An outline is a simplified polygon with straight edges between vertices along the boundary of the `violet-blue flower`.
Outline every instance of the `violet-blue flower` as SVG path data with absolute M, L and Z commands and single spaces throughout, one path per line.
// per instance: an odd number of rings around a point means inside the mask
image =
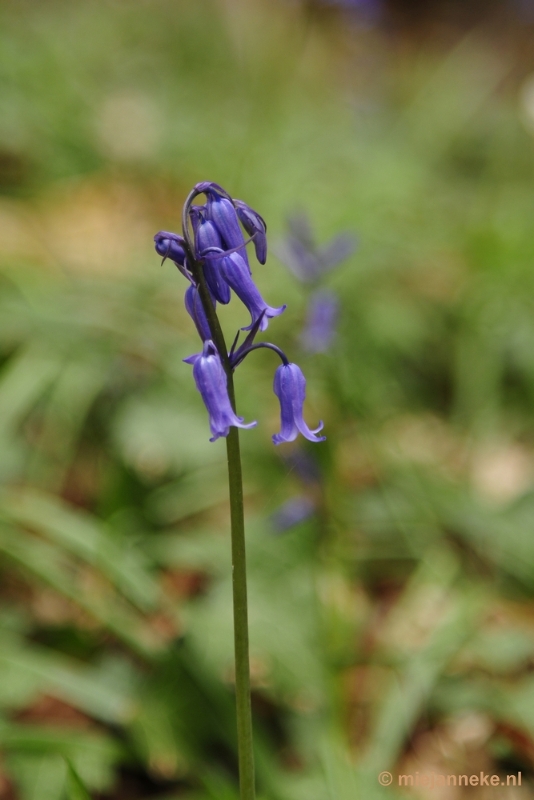
M 199 260 L 204 262 L 204 274 L 209 287 L 216 300 L 223 304 L 228 304 L 231 296 L 230 288 L 222 276 L 220 269 L 220 259 L 213 258 L 215 250 L 222 252 L 222 244 L 220 235 L 216 227 L 210 220 L 204 219 L 200 214 L 196 227 L 196 235 L 195 239 L 196 255 Z
M 191 284 L 186 291 L 184 300 L 186 309 L 192 319 L 201 338 L 204 341 L 211 338 L 211 333 L 205 311 L 197 287 Z M 215 309 L 216 303 L 212 296 L 212 302 Z
M 313 283 L 319 281 L 323 275 L 351 255 L 356 248 L 357 242 L 354 236 L 348 233 L 341 234 L 322 247 L 316 245 L 308 217 L 304 214 L 295 214 L 288 219 L 289 235 L 276 246 L 276 253 L 279 258 L 299 280 L 305 283 Z
M 316 291 L 312 296 L 308 308 L 306 325 L 300 337 L 304 348 L 311 353 L 327 352 L 335 335 L 335 325 L 339 310 L 339 300 L 334 292 L 325 289 Z
M 274 381 L 274 391 L 280 401 L 281 413 L 281 432 L 272 436 L 272 440 L 275 445 L 285 442 L 291 442 L 296 438 L 299 432 L 307 439 L 314 442 L 324 441 L 326 437 L 319 437 L 315 435 L 322 430 L 323 426 L 322 420 L 315 430 L 310 429 L 303 419 L 303 409 L 306 393 L 306 380 L 300 368 L 295 363 L 281 364 L 276 371 Z
M 274 387 L 281 404 L 282 431 L 273 437 L 273 442 L 292 441 L 300 432 L 311 441 L 323 441 L 325 437 L 316 436 L 322 425 L 311 431 L 302 418 L 306 383 L 299 366 L 290 363 L 281 349 L 273 343 L 255 341 L 257 334 L 267 328 L 270 320 L 283 312 L 287 306 L 273 307 L 266 303 L 252 278 L 248 261 L 243 230 L 250 236 L 259 262 L 264 264 L 267 254 L 266 225 L 262 217 L 243 201 L 234 199 L 219 184 L 203 182 L 196 185 L 187 198 L 182 215 L 183 236 L 163 231 L 154 236 L 157 253 L 172 259 L 191 284 L 185 294 L 185 307 L 204 343 L 202 351 L 183 360 L 193 365 L 194 380 L 208 411 L 212 436 L 211 441 L 228 436 L 232 427 L 252 428 L 256 422 L 246 424 L 236 413 L 231 402 L 232 374 L 250 353 L 261 348 L 267 348 L 279 356 L 283 365 L 276 371 Z M 228 351 L 216 312 L 216 302 L 229 303 L 232 289 L 250 312 L 251 324 L 241 329 L 249 332 L 238 347 L 240 331 Z M 199 193 L 207 196 L 205 205 L 193 204 Z
M 245 263 L 250 274 L 250 267 L 248 261 L 243 233 L 240 227 L 236 210 L 232 202 L 228 199 L 213 191 L 206 190 L 207 198 L 206 209 L 207 217 L 215 226 L 221 238 L 225 251 L 239 249 L 241 257 Z
M 315 504 L 311 498 L 301 495 L 288 500 L 273 513 L 270 515 L 270 521 L 273 528 L 276 533 L 282 533 L 307 519 L 312 516 L 315 510 Z
M 280 315 L 285 310 L 286 305 L 277 308 L 269 306 L 264 300 L 251 277 L 246 264 L 239 253 L 232 253 L 220 258 L 222 276 L 248 309 L 251 315 L 251 324 L 242 330 L 250 330 L 258 319 L 263 315 L 260 325 L 260 330 L 265 331 L 268 326 L 269 319 Z
M 322 483 L 322 473 L 316 460 L 312 456 L 310 452 L 297 448 L 282 456 L 283 460 L 290 469 L 295 472 L 302 482 L 310 486 L 316 486 Z
M 267 256 L 266 223 L 260 215 L 244 202 L 238 199 L 234 200 L 236 210 L 238 217 L 249 236 L 253 238 L 257 261 L 261 264 L 265 264 Z
M 168 258 L 177 264 L 183 267 L 186 260 L 185 243 L 183 237 L 177 234 L 165 231 L 160 231 L 154 236 L 155 248 L 158 254 L 164 258 Z
M 257 426 L 257 421 L 245 425 L 243 417 L 237 416 L 232 407 L 228 393 L 226 374 L 219 355 L 212 340 L 208 339 L 204 342 L 203 353 L 186 360 L 190 363 L 194 358 L 193 369 L 193 374 L 197 388 L 201 395 L 209 415 L 209 419 L 212 436 L 210 441 L 214 441 L 220 437 L 227 437 L 231 426 L 248 429 Z

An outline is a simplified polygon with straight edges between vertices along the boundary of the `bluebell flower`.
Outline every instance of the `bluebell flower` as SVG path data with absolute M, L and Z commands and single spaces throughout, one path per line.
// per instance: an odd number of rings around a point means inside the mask
M 303 213 L 290 217 L 288 221 L 289 235 L 276 246 L 276 255 L 291 271 L 299 280 L 305 283 L 315 283 L 325 274 L 351 255 L 355 249 L 357 244 L 355 237 L 347 233 L 341 234 L 322 247 L 316 245 L 308 218 Z
M 196 228 L 196 235 L 195 239 L 196 253 L 198 259 L 204 262 L 204 273 L 209 287 L 216 300 L 223 304 L 228 304 L 231 296 L 230 288 L 222 276 L 220 269 L 220 259 L 216 259 L 212 258 L 214 249 L 222 253 L 222 244 L 220 236 L 216 227 L 210 220 L 204 219 L 199 215 L 199 219 Z
M 195 236 L 196 236 L 198 228 L 199 223 L 205 218 L 205 206 L 201 205 L 191 205 L 189 212 L 189 216 L 193 229 Z
M 260 330 L 265 331 L 268 326 L 269 319 L 280 315 L 285 310 L 286 305 L 276 308 L 270 306 L 265 302 L 251 277 L 247 266 L 239 253 L 233 253 L 220 258 L 222 276 L 248 309 L 251 315 L 251 324 L 242 330 L 250 330 L 258 319 L 263 315 L 260 324 Z
M 229 434 L 231 427 L 252 428 L 256 422 L 246 424 L 234 411 L 228 392 L 228 377 L 252 351 L 261 348 L 271 349 L 282 361 L 282 366 L 276 371 L 274 389 L 281 402 L 281 432 L 273 437 L 273 442 L 293 441 L 299 432 L 311 441 L 319 442 L 325 439 L 316 435 L 322 428 L 322 422 L 316 430 L 310 430 L 302 418 L 306 382 L 298 366 L 289 362 L 282 350 L 273 343 L 255 341 L 256 335 L 267 328 L 270 320 L 283 312 L 287 306 L 273 307 L 267 304 L 252 279 L 246 251 L 246 243 L 241 226 L 252 239 L 259 263 L 265 263 L 267 253 L 266 224 L 260 215 L 243 201 L 234 199 L 220 186 L 210 181 L 196 184 L 187 199 L 182 216 L 183 236 L 161 230 L 154 238 L 157 252 L 165 258 L 171 258 L 190 282 L 184 300 L 186 309 L 204 343 L 202 351 L 183 360 L 192 365 L 194 380 L 208 411 L 213 441 Z M 215 311 L 217 302 L 229 303 L 232 289 L 250 312 L 251 324 L 243 328 L 249 332 L 239 347 L 239 330 L 229 352 L 225 352 L 226 345 L 214 317 L 212 330 L 208 321 L 211 317 L 206 290 Z M 198 194 L 206 194 L 205 205 L 192 205 Z
M 306 325 L 300 337 L 304 348 L 311 353 L 327 352 L 335 334 L 335 326 L 339 310 L 339 301 L 336 294 L 330 290 L 323 289 L 315 292 L 311 297 L 308 308 Z
M 221 437 L 227 437 L 231 426 L 248 429 L 257 426 L 257 421 L 245 425 L 242 417 L 237 416 L 233 409 L 229 398 L 227 386 L 227 378 L 220 357 L 212 340 L 206 339 L 202 353 L 185 360 L 189 363 L 193 363 L 193 375 L 197 388 L 201 395 L 209 415 L 210 428 L 212 435 L 210 441 L 214 441 Z
M 309 498 L 305 496 L 298 496 L 288 500 L 270 516 L 270 522 L 275 532 L 282 533 L 287 530 L 312 516 L 315 510 L 315 503 Z
M 183 267 L 186 260 L 186 254 L 184 246 L 185 242 L 182 236 L 166 231 L 160 231 L 154 236 L 155 248 L 158 254 L 164 258 L 168 258 L 177 264 Z
M 299 449 L 295 449 L 290 452 L 283 455 L 282 458 L 289 468 L 291 468 L 304 483 L 310 486 L 316 486 L 322 482 L 322 476 L 321 471 L 316 461 L 309 452 Z
M 211 332 L 201 299 L 197 287 L 191 284 L 186 291 L 184 300 L 186 309 L 192 319 L 201 338 L 204 341 L 211 338 Z M 212 302 L 215 309 L 216 303 L 212 296 Z
M 173 233 L 165 231 L 160 231 L 154 237 L 156 251 L 162 256 L 164 262 L 167 258 L 171 259 L 180 272 L 189 280 L 191 280 L 191 276 L 188 265 L 185 248 L 185 241 L 183 237 Z
M 232 202 L 228 199 L 211 190 L 206 189 L 207 198 L 206 207 L 207 218 L 215 225 L 226 251 L 231 250 L 239 249 L 241 257 L 245 263 L 250 274 L 250 269 L 245 244 L 245 240 L 239 222 L 236 210 Z
M 236 210 L 238 217 L 249 236 L 253 238 L 257 261 L 261 264 L 266 264 L 267 254 L 266 223 L 260 215 L 244 202 L 238 199 L 234 200 Z
M 274 445 L 293 441 L 297 436 L 299 432 L 307 439 L 314 442 L 324 441 L 326 437 L 319 437 L 315 435 L 323 429 L 322 420 L 316 429 L 312 430 L 308 427 L 303 418 L 303 409 L 306 393 L 306 381 L 300 368 L 295 363 L 281 364 L 276 371 L 274 381 L 274 391 L 280 401 L 281 413 L 281 432 L 272 436 Z

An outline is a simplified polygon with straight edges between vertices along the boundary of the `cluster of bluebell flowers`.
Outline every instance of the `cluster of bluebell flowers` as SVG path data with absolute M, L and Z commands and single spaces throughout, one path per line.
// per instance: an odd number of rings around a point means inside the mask
M 324 441 L 325 437 L 316 435 L 323 429 L 322 421 L 314 431 L 308 427 L 303 417 L 306 383 L 303 373 L 275 344 L 254 341 L 258 332 L 266 330 L 271 319 L 283 313 L 286 306 L 272 307 L 265 301 L 253 280 L 246 245 L 252 241 L 258 263 L 265 264 L 267 256 L 266 224 L 261 216 L 244 202 L 233 198 L 219 184 L 203 182 L 196 185 L 186 200 L 183 213 L 183 235 L 161 231 L 154 236 L 156 252 L 165 259 L 171 259 L 189 282 L 185 295 L 185 306 L 203 343 L 202 351 L 184 360 L 193 365 L 193 377 L 208 411 L 212 440 L 228 436 L 231 426 L 246 428 L 256 426 L 256 422 L 245 423 L 243 417 L 237 416 L 228 387 L 228 377 L 251 352 L 259 348 L 271 348 L 283 361 L 276 371 L 274 379 L 274 391 L 280 401 L 281 417 L 281 431 L 272 437 L 274 444 L 293 441 L 299 433 L 312 442 Z M 228 304 L 233 292 L 250 312 L 250 323 L 242 328 L 248 334 L 238 348 L 239 332 L 228 353 L 222 337 L 216 315 L 217 303 Z M 199 195 L 205 195 L 204 205 L 193 204 Z

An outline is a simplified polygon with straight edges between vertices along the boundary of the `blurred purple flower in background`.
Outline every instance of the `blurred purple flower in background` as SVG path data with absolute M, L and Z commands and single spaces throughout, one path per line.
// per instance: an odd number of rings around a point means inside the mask
M 322 474 L 319 466 L 312 454 L 302 449 L 298 448 L 282 456 L 282 459 L 290 471 L 294 473 L 307 488 L 308 494 L 301 494 L 284 502 L 279 508 L 270 515 L 270 522 L 274 533 L 283 533 L 303 521 L 315 515 L 321 502 L 322 488 Z
M 308 497 L 301 495 L 290 499 L 281 505 L 276 511 L 271 514 L 269 521 L 275 533 L 282 533 L 311 517 L 315 511 L 315 503 Z
M 289 234 L 275 246 L 275 254 L 290 270 L 299 281 L 308 286 L 318 287 L 328 272 L 352 255 L 357 245 L 357 238 L 349 233 L 340 234 L 321 247 L 316 244 L 308 217 L 301 213 L 288 218 Z M 304 349 L 311 353 L 327 352 L 334 338 L 339 310 L 339 300 L 332 290 L 315 288 L 309 300 L 305 327 L 301 334 L 300 339 Z
M 322 480 L 322 475 L 316 460 L 307 452 L 301 449 L 297 449 L 283 456 L 283 460 L 290 469 L 295 471 L 300 480 L 307 485 L 312 486 L 320 484 Z
M 356 237 L 349 233 L 341 234 L 322 247 L 316 246 L 308 216 L 302 213 L 288 218 L 289 234 L 276 245 L 275 252 L 277 256 L 302 283 L 313 283 L 317 282 L 328 272 L 351 255 L 357 247 Z
M 384 3 L 380 0 L 316 0 L 316 5 L 335 7 L 358 16 L 363 21 L 369 23 L 378 22 L 382 16 L 384 9 Z
M 326 352 L 329 348 L 335 335 L 335 330 L 339 309 L 339 301 L 337 296 L 333 291 L 326 289 L 320 289 L 313 294 L 309 303 L 305 328 L 301 333 L 300 338 L 304 349 L 311 353 L 317 353 Z

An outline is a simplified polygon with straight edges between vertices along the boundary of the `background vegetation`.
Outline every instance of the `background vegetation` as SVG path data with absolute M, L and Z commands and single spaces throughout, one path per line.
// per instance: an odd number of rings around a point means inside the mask
M 534 93 L 531 8 L 528 2 L 492 7 L 492 18 L 413 13 L 372 3 L 304 4 L 267 0 L 137 0 L 127 3 L 6 0 L 0 8 L 0 572 L 0 797 L 4 800 L 149 800 L 234 800 L 236 791 L 229 541 L 223 442 L 210 444 L 205 412 L 183 359 L 199 347 L 183 306 L 184 282 L 169 262 L 161 268 L 151 246 L 154 231 L 178 229 L 181 203 L 194 182 L 214 179 L 266 217 L 272 245 L 284 237 L 288 214 L 306 211 L 321 243 L 343 230 L 357 234 L 360 248 L 326 280 L 342 299 L 338 335 L 328 354 L 306 355 L 299 342 L 308 295 L 274 254 L 254 275 L 270 303 L 289 307 L 269 330 L 308 376 L 307 419 L 325 419 L 326 444 L 272 447 L 278 412 L 271 386 L 274 365 L 267 352 L 248 359 L 237 375 L 241 414 L 260 423 L 244 435 L 250 581 L 252 664 L 259 795 L 262 800 L 348 800 L 399 797 L 397 788 L 378 786 L 378 772 L 523 773 L 523 787 L 491 796 L 530 798 L 529 777 L 534 769 L 534 224 Z M 303 496 L 315 513 L 281 532 L 279 509 Z M 228 336 L 245 321 L 237 305 L 223 315 Z M 450 788 L 441 798 L 462 796 Z

